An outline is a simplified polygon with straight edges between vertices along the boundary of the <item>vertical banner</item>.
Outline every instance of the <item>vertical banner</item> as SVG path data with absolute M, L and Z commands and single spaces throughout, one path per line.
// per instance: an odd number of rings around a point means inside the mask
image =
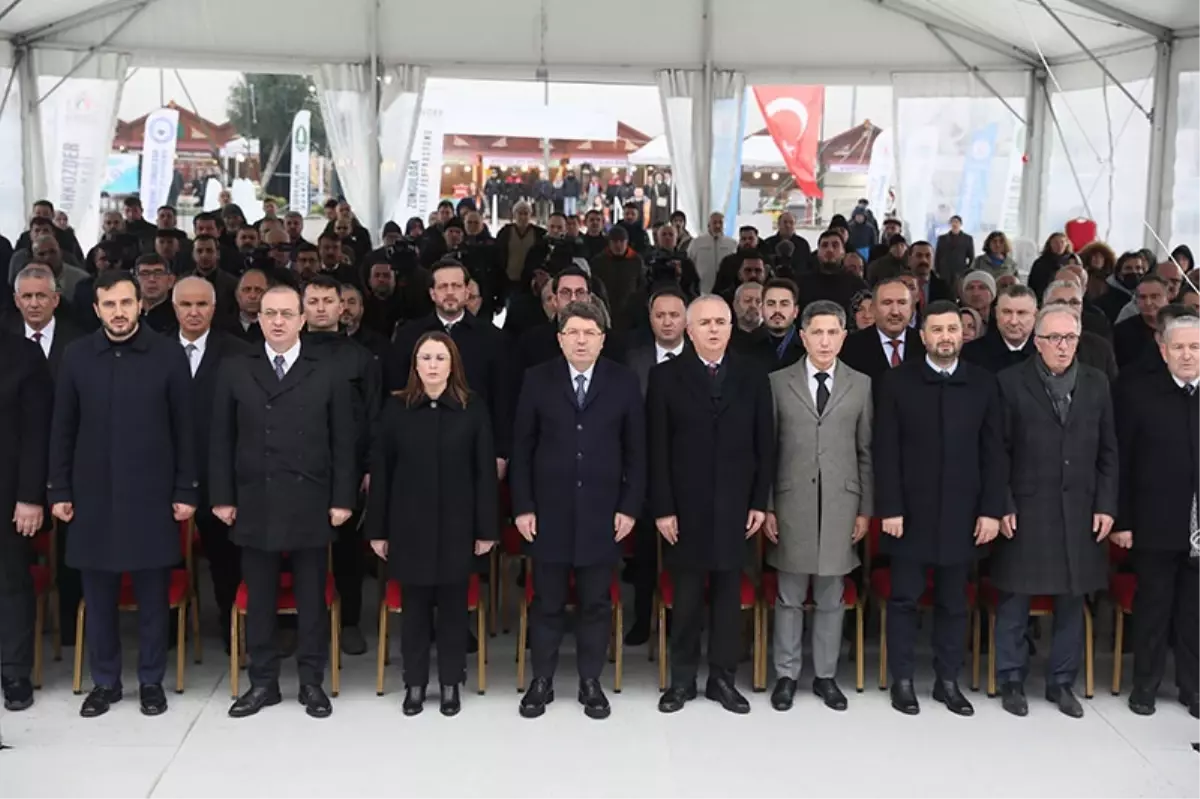
M 936 169 L 939 140 L 939 129 L 929 124 L 912 129 L 898 127 L 898 179 L 899 193 L 898 204 L 901 216 L 915 233 L 920 230 L 921 237 L 931 241 L 936 241 L 936 226 L 945 222 L 939 219 L 931 207 L 933 200 L 933 176 Z
M 422 107 L 407 169 L 404 174 L 402 186 L 396 206 L 388 218 L 396 221 L 403 226 L 409 217 L 418 217 L 424 222 L 435 209 L 441 198 L 441 182 L 443 170 L 444 116 L 442 109 Z M 382 193 L 387 197 L 390 192 L 385 188 Z
M 973 229 L 984 229 L 984 211 L 990 180 L 990 172 L 997 142 L 998 126 L 995 122 L 974 131 L 967 148 L 964 159 L 957 209 L 958 214 L 963 217 L 965 225 Z
M 885 213 L 890 210 L 889 198 L 894 186 L 895 166 L 894 139 L 893 131 L 889 128 L 880 132 L 872 146 L 870 153 L 865 196 L 876 213 Z
M 37 107 L 40 115 L 46 182 L 46 197 L 59 210 L 66 213 L 82 246 L 87 247 L 98 239 L 100 211 L 99 201 L 114 133 L 121 83 L 117 80 L 69 78 Z M 44 94 L 61 80 L 51 76 L 39 77 L 38 87 Z
M 825 86 L 793 85 L 789 86 L 760 86 L 753 89 L 769 132 L 796 181 L 797 186 L 807 197 L 818 199 L 824 196 L 817 183 L 818 152 L 825 95 Z
M 289 209 L 307 216 L 311 207 L 310 180 L 311 111 L 307 110 L 300 110 L 294 116 L 291 135 L 291 157 Z
M 1020 200 L 1026 153 L 1026 125 L 1017 122 L 1013 142 L 1009 157 L 1008 172 L 1003 201 L 1001 208 L 1002 217 L 999 229 L 1005 231 L 1011 236 L 1023 235 L 1026 231 L 1022 230 Z
M 140 199 L 147 214 L 154 214 L 160 206 L 166 204 L 173 178 L 179 123 L 179 111 L 172 108 L 160 108 L 147 116 L 144 130 L 140 190 Z
M 713 205 L 725 213 L 725 234 L 736 238 L 742 170 L 742 153 L 745 134 L 745 108 L 749 98 L 747 94 L 742 97 L 713 100 L 712 137 L 713 147 L 710 191 Z

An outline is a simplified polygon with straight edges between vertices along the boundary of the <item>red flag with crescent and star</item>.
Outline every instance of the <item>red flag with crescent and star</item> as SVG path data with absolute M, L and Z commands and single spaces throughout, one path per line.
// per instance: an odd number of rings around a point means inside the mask
M 798 187 L 809 198 L 823 198 L 823 193 L 816 182 L 816 168 L 825 90 L 825 86 L 803 85 L 754 87 L 754 93 L 769 131 Z

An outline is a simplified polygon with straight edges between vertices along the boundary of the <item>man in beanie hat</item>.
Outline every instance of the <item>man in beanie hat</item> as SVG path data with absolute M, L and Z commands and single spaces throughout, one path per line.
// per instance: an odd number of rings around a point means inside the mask
M 966 274 L 963 280 L 960 292 L 960 298 L 962 305 L 972 308 L 979 313 L 985 325 L 990 324 L 992 307 L 996 298 L 997 290 L 996 281 L 992 274 L 984 270 L 976 270 Z

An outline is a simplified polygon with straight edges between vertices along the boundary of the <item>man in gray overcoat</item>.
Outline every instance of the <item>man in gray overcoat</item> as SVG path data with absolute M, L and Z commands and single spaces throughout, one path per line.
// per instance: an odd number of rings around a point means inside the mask
M 814 671 L 813 691 L 830 709 L 845 710 L 848 702 L 835 681 L 842 636 L 844 576 L 859 565 L 853 546 L 866 534 L 873 506 L 873 475 L 871 445 L 873 411 L 870 379 L 837 360 L 846 336 L 846 313 L 839 304 L 817 300 L 806 307 L 800 319 L 800 334 L 807 353 L 798 363 L 770 375 L 778 440 L 777 472 L 766 524 L 766 535 L 773 544 L 767 559 L 778 571 L 777 617 L 774 639 L 777 681 L 771 699 L 774 708 L 781 711 L 791 709 L 802 664 L 803 607 L 811 585 L 815 607 L 812 636 Z
M 1039 311 L 1034 332 L 1037 356 L 998 375 L 1004 407 L 1006 448 L 1009 455 L 1011 498 L 991 560 L 991 579 L 998 592 L 996 631 L 996 670 L 1005 710 L 1021 717 L 1029 712 L 1022 685 L 1030 662 L 1025 630 L 1033 596 L 1052 596 L 1054 628 L 1046 675 L 1046 698 L 1068 716 L 1079 718 L 1084 711 L 1072 691 L 1083 645 L 1086 595 L 1107 586 L 1107 537 L 1111 531 L 1118 501 L 1118 451 L 1108 379 L 1103 372 L 1078 363 L 1075 357 L 1081 330 L 1080 314 L 1070 306 L 1050 305 Z

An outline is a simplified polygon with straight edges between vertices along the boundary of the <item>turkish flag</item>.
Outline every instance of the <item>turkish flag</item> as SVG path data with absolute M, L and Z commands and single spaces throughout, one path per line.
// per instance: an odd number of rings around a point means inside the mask
M 816 182 L 817 157 L 825 90 L 824 86 L 793 85 L 754 87 L 754 93 L 771 136 L 784 157 L 785 161 L 799 188 L 810 198 L 822 198 L 823 194 Z

